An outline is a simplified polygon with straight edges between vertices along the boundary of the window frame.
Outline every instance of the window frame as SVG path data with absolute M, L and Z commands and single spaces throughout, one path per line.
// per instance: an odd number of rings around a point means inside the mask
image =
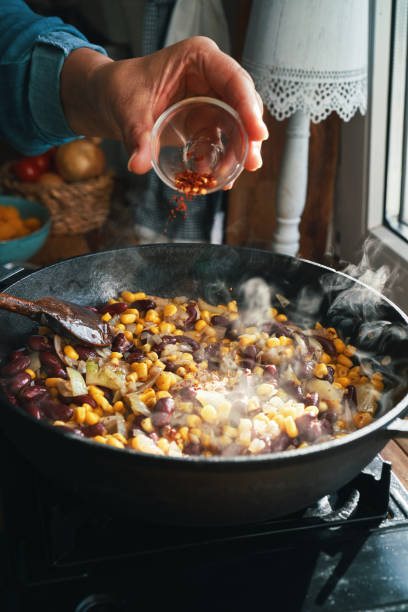
M 359 263 L 366 252 L 366 239 L 371 239 L 371 245 L 375 244 L 375 248 L 370 248 L 369 263 L 372 270 L 376 270 L 385 265 L 390 269 L 389 281 L 383 289 L 384 293 L 404 310 L 408 313 L 408 243 L 395 232 L 388 227 L 385 221 L 385 198 L 387 194 L 387 183 L 388 141 L 390 125 L 389 108 L 389 87 L 391 72 L 392 23 L 394 2 L 387 0 L 374 0 L 370 4 L 370 34 L 368 107 L 366 116 L 356 115 L 350 122 L 342 124 L 340 141 L 339 164 L 336 186 L 333 219 L 333 251 L 339 258 L 355 265 Z

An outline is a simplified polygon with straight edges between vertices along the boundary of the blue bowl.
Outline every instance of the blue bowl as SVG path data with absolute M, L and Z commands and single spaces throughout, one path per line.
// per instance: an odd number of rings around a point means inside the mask
M 5 195 L 0 195 L 0 205 L 12 206 L 18 209 L 21 218 L 37 217 L 41 223 L 41 227 L 36 231 L 23 237 L 5 241 L 0 241 L 0 264 L 15 262 L 21 262 L 29 260 L 41 247 L 44 243 L 49 233 L 51 225 L 51 219 L 50 212 L 44 207 L 37 203 L 17 197 Z

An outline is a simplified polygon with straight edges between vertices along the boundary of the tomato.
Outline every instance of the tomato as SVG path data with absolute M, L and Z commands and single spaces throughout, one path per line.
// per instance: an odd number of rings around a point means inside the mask
M 40 172 L 41 173 L 45 172 L 50 168 L 51 158 L 50 154 L 47 151 L 46 153 L 28 158 L 29 159 L 35 164 Z
M 41 173 L 36 163 L 31 158 L 27 157 L 28 158 L 23 158 L 17 161 L 13 164 L 12 168 L 15 174 L 21 181 L 26 182 L 34 182 L 37 180 Z

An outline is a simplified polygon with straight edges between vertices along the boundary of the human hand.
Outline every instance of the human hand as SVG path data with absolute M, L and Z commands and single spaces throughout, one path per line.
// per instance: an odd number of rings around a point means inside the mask
M 65 113 L 72 130 L 78 134 L 111 138 L 122 140 L 130 157 L 129 170 L 142 175 L 151 168 L 150 136 L 155 121 L 165 109 L 181 99 L 199 95 L 219 98 L 234 108 L 240 116 L 248 135 L 249 147 L 245 168 L 251 171 L 258 169 L 262 165 L 261 144 L 269 135 L 262 118 L 263 104 L 250 76 L 234 59 L 220 51 L 214 41 L 204 37 L 193 37 L 144 57 L 127 60 L 114 61 L 92 50 L 83 48 L 73 51 L 65 62 L 61 76 L 61 95 Z

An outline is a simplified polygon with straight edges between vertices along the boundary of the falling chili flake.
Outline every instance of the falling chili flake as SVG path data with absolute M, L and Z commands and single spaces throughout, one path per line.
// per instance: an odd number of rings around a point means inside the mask
M 170 213 L 168 218 L 168 222 L 175 219 L 178 213 L 182 214 L 185 220 L 187 217 L 187 202 L 191 202 L 193 198 L 199 195 L 206 195 L 209 188 L 213 188 L 217 182 L 211 173 L 205 173 L 201 174 L 195 171 L 187 169 L 176 174 L 174 180 L 176 189 L 183 193 L 173 196 L 176 206 L 170 209 Z M 167 233 L 167 226 L 163 231 Z

